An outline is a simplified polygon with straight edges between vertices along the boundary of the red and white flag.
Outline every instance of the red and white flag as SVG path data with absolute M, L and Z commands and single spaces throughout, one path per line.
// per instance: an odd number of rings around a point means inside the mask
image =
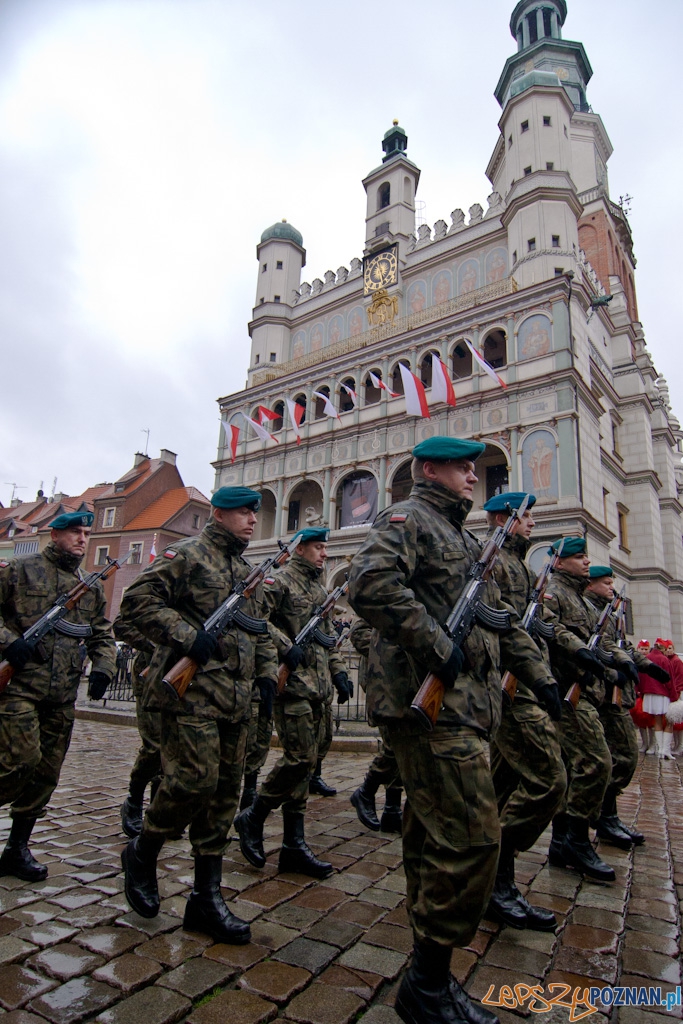
M 328 396 L 323 393 L 315 391 L 312 394 L 325 403 L 324 404 L 324 413 L 328 416 L 339 419 L 339 414 L 331 402 Z
M 426 418 L 430 418 L 425 389 L 421 381 L 406 367 L 401 362 L 399 364 L 406 402 L 406 411 L 410 415 Z
M 259 438 L 265 441 L 270 440 L 277 444 L 280 442 L 259 423 L 242 413 L 241 414 L 244 419 L 252 428 Z
M 150 550 L 149 557 L 149 563 L 153 562 L 157 554 L 156 545 L 157 537 L 157 533 L 154 533 Z
M 450 379 L 447 367 L 436 355 L 432 354 L 432 378 L 431 397 L 434 402 L 443 402 L 452 406 L 456 406 L 456 398 L 452 383 Z
M 263 424 L 265 419 L 272 421 L 276 420 L 280 418 L 279 414 L 261 405 L 259 405 L 258 410 L 258 420 L 259 424 Z
M 236 454 L 240 431 L 236 425 L 229 425 L 229 433 L 226 424 L 222 421 L 222 426 L 225 438 L 225 441 L 231 452 L 231 462 L 235 462 L 236 458 Z
M 358 403 L 357 394 L 355 390 L 344 384 L 340 382 L 340 386 L 350 397 L 352 401 L 353 405 L 353 409 L 357 409 Z
M 285 399 L 291 423 L 296 436 L 297 446 L 301 441 L 300 425 L 306 409 L 300 404 L 290 399 Z
M 473 357 L 477 363 L 484 371 L 488 376 L 503 388 L 508 386 L 490 365 L 473 346 L 466 338 L 465 343 L 469 349 Z
M 369 376 L 371 380 L 373 387 L 378 389 L 385 390 L 393 397 L 398 397 L 398 393 L 394 392 L 386 385 L 382 382 L 383 381 L 371 372 L 369 372 Z

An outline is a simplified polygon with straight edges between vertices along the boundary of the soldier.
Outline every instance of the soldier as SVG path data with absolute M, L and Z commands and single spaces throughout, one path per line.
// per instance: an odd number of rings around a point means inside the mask
M 235 820 L 243 856 L 257 868 L 264 867 L 263 826 L 270 811 L 282 805 L 284 833 L 279 859 L 279 871 L 294 871 L 318 878 L 328 877 L 333 871 L 332 864 L 317 858 L 306 844 L 304 836 L 304 817 L 310 776 L 317 764 L 319 745 L 324 738 L 325 710 L 334 686 L 341 704 L 353 693 L 342 657 L 333 647 L 333 632 L 329 618 L 325 620 L 325 629 L 332 642 L 330 650 L 315 641 L 303 649 L 292 641 L 327 597 L 321 578 L 327 554 L 326 544 L 329 530 L 319 527 L 308 527 L 299 532 L 299 543 L 290 561 L 266 583 L 265 596 L 271 629 L 280 659 L 291 672 L 283 692 L 276 698 L 274 713 L 275 723 L 283 753 L 260 788 L 252 806 L 242 811 Z
M 352 608 L 374 628 L 368 664 L 367 694 L 370 716 L 394 752 L 406 794 L 403 818 L 403 857 L 407 883 L 407 905 L 414 938 L 414 955 L 394 1004 L 400 1017 L 409 1024 L 490 1024 L 497 1019 L 488 1010 L 474 1004 L 449 971 L 452 948 L 469 944 L 488 902 L 496 873 L 500 834 L 495 795 L 483 744 L 501 721 L 500 661 L 533 688 L 554 684 L 535 644 L 521 626 L 516 613 L 501 601 L 497 585 L 491 580 L 486 585 L 486 602 L 502 614 L 501 632 L 475 624 L 460 650 L 442 627 L 468 580 L 468 571 L 482 551 L 477 539 L 462 527 L 472 505 L 475 460 L 485 448 L 482 443 L 436 436 L 414 447 L 412 471 L 414 485 L 409 497 L 379 514 L 351 564 L 349 595 Z M 432 670 L 445 684 L 444 704 L 433 731 L 427 733 L 409 709 L 424 677 Z
M 266 762 L 270 747 L 273 725 L 273 701 L 262 701 L 258 687 L 254 686 L 252 693 L 251 707 L 248 730 L 247 749 L 244 772 L 243 789 L 239 806 L 241 810 L 251 806 L 256 796 L 258 775 L 260 770 Z
M 564 799 L 567 779 L 554 721 L 561 719 L 562 711 L 557 686 L 553 685 L 537 695 L 527 686 L 519 682 L 514 701 L 504 703 L 501 724 L 491 743 L 491 766 L 501 825 L 501 850 L 496 879 L 488 910 L 489 915 L 514 927 L 551 931 L 558 925 L 554 914 L 546 909 L 530 905 L 517 888 L 514 881 L 515 852 L 530 849 L 548 825 Z M 493 572 L 503 598 L 522 618 L 531 597 L 534 581 L 524 560 L 530 545 L 530 537 L 535 524 L 531 510 L 537 498 L 529 494 L 527 509 L 510 532 Z M 518 509 L 526 496 L 523 492 L 506 492 L 495 496 L 484 504 L 490 531 L 506 524 L 510 510 Z M 545 645 L 536 639 L 542 652 L 547 656 Z
M 0 875 L 11 875 L 30 882 L 45 879 L 49 869 L 37 862 L 27 847 L 36 819 L 43 814 L 57 783 L 70 741 L 75 716 L 74 707 L 81 675 L 79 643 L 83 636 L 92 665 L 88 692 L 93 698 L 101 699 L 115 671 L 116 648 L 110 624 L 105 616 L 106 598 L 99 582 L 70 610 L 66 621 L 80 628 L 80 635 L 68 635 L 58 627 L 44 638 L 37 650 L 23 639 L 23 633 L 79 582 L 78 570 L 84 555 L 94 516 L 91 512 L 64 513 L 51 522 L 51 539 L 42 553 L 0 562 L 0 650 L 15 671 L 7 688 L 0 696 L 0 805 L 11 803 L 12 826 L 9 839 L 0 860 Z
M 613 702 L 612 693 L 608 691 L 598 710 L 611 756 L 612 767 L 611 778 L 606 790 L 598 820 L 593 822 L 598 837 L 624 849 L 644 843 L 645 835 L 627 825 L 618 818 L 617 798 L 630 783 L 638 763 L 638 746 L 636 729 L 629 711 L 635 704 L 635 686 L 638 670 L 663 683 L 668 681 L 668 673 L 624 640 L 624 650 L 635 665 L 636 672 L 628 668 L 628 680 L 622 691 L 622 705 Z M 599 616 L 603 609 L 614 598 L 614 581 L 612 568 L 605 566 L 590 566 L 585 595 Z M 607 641 L 617 645 L 620 640 L 613 615 L 605 634 Z
M 144 818 L 141 834 L 122 851 L 126 896 L 133 909 L 144 917 L 155 917 L 160 907 L 155 865 L 163 843 L 187 826 L 195 862 L 194 886 L 185 909 L 184 928 L 209 934 L 215 941 L 241 944 L 250 941 L 250 926 L 229 911 L 220 893 L 222 859 L 238 799 L 246 750 L 247 722 L 254 678 L 265 695 L 274 693 L 277 668 L 276 653 L 268 632 L 250 634 L 235 625 L 217 639 L 203 629 L 203 623 L 227 599 L 233 586 L 247 577 L 251 568 L 242 555 L 252 537 L 261 498 L 259 492 L 243 487 L 222 487 L 212 496 L 212 518 L 198 536 L 174 542 L 148 566 L 125 592 L 120 616 L 156 645 L 147 680 L 147 710 L 161 710 L 161 753 L 164 775 Z M 162 685 L 163 676 L 185 654 L 200 666 L 182 700 L 168 694 Z M 261 587 L 244 605 L 245 613 L 257 618 L 263 608 Z
M 575 682 L 580 686 L 580 698 L 575 711 L 565 702 L 558 730 L 568 778 L 568 786 L 563 809 L 553 819 L 553 835 L 549 851 L 549 862 L 555 866 L 571 866 L 591 877 L 604 881 L 615 880 L 615 871 L 600 859 L 589 840 L 588 825 L 598 819 L 611 774 L 611 759 L 598 709 L 605 697 L 605 682 L 623 685 L 627 679 L 614 670 L 604 667 L 585 646 L 595 627 L 599 616 L 583 595 L 589 579 L 589 561 L 584 537 L 566 537 L 555 542 L 549 550 L 550 555 L 563 543 L 562 554 L 544 595 L 544 619 L 550 623 L 564 626 L 576 639 L 567 643 L 565 630 L 548 641 L 553 672 L 564 695 Z M 631 660 L 612 643 L 604 639 L 601 646 L 609 654 L 613 654 L 619 669 Z

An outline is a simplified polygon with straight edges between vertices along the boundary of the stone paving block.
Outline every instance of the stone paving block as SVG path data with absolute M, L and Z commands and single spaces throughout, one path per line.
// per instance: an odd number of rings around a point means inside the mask
M 42 951 L 29 958 L 26 963 L 29 967 L 36 968 L 61 981 L 67 981 L 80 975 L 91 972 L 104 963 L 104 959 L 100 956 L 89 952 L 74 943 L 65 943 Z
M 23 960 L 38 948 L 33 944 L 23 940 L 17 939 L 13 933 L 0 937 L 0 965 L 6 964 Z
M 298 932 L 296 929 L 287 927 L 272 921 L 261 918 L 251 923 L 251 931 L 252 941 L 259 945 L 265 946 L 271 950 L 277 950 L 291 941 L 297 936 Z
M 647 950 L 663 954 L 670 957 L 676 956 L 679 951 L 679 944 L 675 939 L 662 936 L 649 932 L 644 932 L 627 930 L 624 937 L 624 950 Z
M 676 899 L 673 882 L 669 881 L 657 886 L 634 882 L 631 886 L 630 892 L 632 897 L 647 900 L 658 900 L 670 903 L 675 903 Z
M 368 972 L 341 966 L 337 964 L 333 964 L 320 974 L 317 980 L 321 983 L 329 985 L 335 988 L 342 988 L 355 994 L 365 1002 L 370 1000 L 384 982 L 384 978 L 379 975 Z
M 371 885 L 371 880 L 362 876 L 356 875 L 346 872 L 332 876 L 322 882 L 322 886 L 331 888 L 350 895 L 358 895 Z
M 111 923 L 115 918 L 119 916 L 119 912 L 116 908 L 106 907 L 96 904 L 92 904 L 72 911 L 59 914 L 57 920 L 71 926 L 78 928 L 93 928 L 97 926 Z
M 312 924 L 323 916 L 323 912 L 303 907 L 295 906 L 293 902 L 279 906 L 273 911 L 264 916 L 265 920 L 298 930 L 304 929 Z
M 24 1010 L 19 1009 L 2 1014 L 3 1024 L 44 1024 L 44 1019 L 36 1015 Z
M 662 954 L 640 949 L 624 949 L 622 956 L 623 970 L 627 973 L 641 975 L 652 980 L 664 982 L 677 986 L 681 980 L 680 965 L 678 961 Z
M 21 928 L 24 922 L 20 921 L 14 916 L 5 915 L 0 918 L 0 936 L 7 935 Z
M 273 960 L 258 964 L 242 975 L 239 981 L 240 986 L 267 1000 L 283 1005 L 304 988 L 310 982 L 312 975 L 308 970 Z
M 369 927 L 378 921 L 387 917 L 386 909 L 380 907 L 373 903 L 369 903 L 364 900 L 357 900 L 351 899 L 335 909 L 334 916 L 342 920 L 349 921 L 364 927 Z
M 143 932 L 148 936 L 153 936 L 174 930 L 178 928 L 178 921 L 177 917 L 161 913 L 158 914 L 155 918 L 145 919 L 133 911 L 130 912 L 116 919 L 115 924 L 132 928 L 139 931 Z
M 541 892 L 570 899 L 574 898 L 581 882 L 581 877 L 560 868 L 547 867 L 538 873 L 530 887 L 532 893 Z
M 336 906 L 345 899 L 344 894 L 334 889 L 330 889 L 323 886 L 314 886 L 299 895 L 290 902 L 292 906 L 308 908 L 315 910 L 327 911 Z
M 335 917 L 329 914 L 306 932 L 306 938 L 324 942 L 337 946 L 340 949 L 347 949 L 363 933 L 363 929 L 359 926 Z
M 142 956 L 158 961 L 167 967 L 174 968 L 192 957 L 200 956 L 208 946 L 212 945 L 212 940 L 206 936 L 200 937 L 179 930 L 173 933 L 160 935 L 138 946 L 135 951 L 136 955 Z
M 451 973 L 454 975 L 460 984 L 464 984 L 471 973 L 478 960 L 477 955 L 473 952 L 460 948 L 454 948 L 451 955 L 450 966 Z
M 39 901 L 17 909 L 12 912 L 12 916 L 24 926 L 29 926 L 42 924 L 55 918 L 59 912 L 59 908 L 44 901 Z
M 162 973 L 163 969 L 158 962 L 127 953 L 97 969 L 92 975 L 95 980 L 102 981 L 119 989 L 126 995 L 156 980 Z
M 549 956 L 555 946 L 558 942 L 558 938 L 554 932 L 544 932 L 534 931 L 530 929 L 516 930 L 509 928 L 505 928 L 498 939 L 498 943 L 510 947 L 510 955 L 513 959 L 516 954 L 516 948 L 523 947 L 545 953 Z
M 359 1017 L 359 1024 L 361 1021 L 365 1024 L 401 1024 L 401 1019 L 393 1008 L 394 1007 L 378 1004 L 369 1009 L 368 1012 Z
M 624 929 L 624 923 L 625 919 L 623 915 L 590 907 L 575 907 L 571 916 L 571 923 L 573 924 L 604 928 L 617 933 L 621 933 Z
M 561 947 L 554 962 L 554 968 L 558 970 L 577 974 L 612 984 L 616 981 L 618 973 L 618 965 L 616 956 L 603 954 L 589 950 L 569 947 Z
M 595 951 L 606 954 L 617 952 L 619 937 L 617 933 L 604 929 L 574 924 L 568 924 L 563 931 L 561 938 L 563 946 Z
M 237 946 L 219 943 L 209 947 L 203 954 L 206 958 L 231 966 L 245 970 L 269 956 L 271 951 L 264 946 L 260 946 L 253 943 L 241 946 Z
M 299 937 L 281 949 L 274 955 L 273 959 L 309 970 L 313 974 L 317 974 L 334 959 L 339 955 L 339 948 L 326 943 L 312 940 L 305 937 Z
M 88 977 L 78 977 L 31 1001 L 28 1005 L 28 1009 L 41 1015 L 53 1024 L 76 1024 L 104 1010 L 119 998 L 118 991 L 105 984 Z
M 97 1024 L 140 1024 L 143 1020 L 145 1024 L 173 1024 L 184 1016 L 192 1006 L 189 1000 L 175 991 L 151 986 L 136 993 L 100 1015 L 96 1019 Z
M 358 942 L 352 948 L 341 955 L 338 961 L 341 966 L 363 970 L 380 975 L 386 979 L 393 979 L 397 976 L 409 958 L 403 953 L 362 942 Z
M 42 924 L 27 926 L 14 933 L 15 937 L 32 943 L 41 948 L 49 947 L 62 942 L 67 942 L 78 933 L 78 929 L 55 921 L 48 921 Z
M 473 952 L 479 956 L 483 956 L 491 941 L 492 937 L 485 932 L 478 930 L 466 949 Z
M 187 1024 L 235 1024 L 261 1024 L 272 1019 L 277 1014 L 277 1006 L 249 992 L 242 990 L 229 990 L 218 995 L 206 1003 L 192 1011 L 187 1020 Z M 102 1024 L 110 1024 L 110 1022 L 102 1022 Z
M 495 967 L 479 964 L 465 987 L 472 998 L 479 1001 L 488 994 L 489 989 L 493 986 L 492 998 L 498 998 L 500 987 L 506 984 L 512 988 L 517 984 L 522 984 L 533 986 L 538 985 L 538 979 L 515 970 L 502 970 Z M 497 1008 L 489 1007 L 495 1012 Z
M 402 953 L 411 953 L 413 946 L 413 940 L 412 933 L 409 929 L 389 924 L 384 920 L 368 930 L 365 936 L 365 941 L 371 944 L 395 950 Z
M 389 890 L 372 887 L 363 892 L 363 900 L 386 909 L 393 909 L 404 902 L 405 897 L 398 893 Z
M 235 900 L 228 900 L 227 904 L 232 913 L 244 920 L 250 922 L 263 913 L 264 909 L 261 905 L 249 902 L 245 899 L 237 899 Z
M 112 959 L 128 952 L 136 946 L 144 942 L 146 938 L 143 933 L 137 933 L 133 930 L 127 928 L 106 926 L 87 930 L 75 940 L 79 944 L 93 953 L 101 954 L 107 959 Z
M 677 925 L 648 917 L 628 914 L 626 918 L 626 928 L 634 930 L 650 932 L 671 938 L 676 938 L 678 935 L 678 929 Z
M 544 952 L 520 946 L 512 946 L 499 940 L 490 946 L 483 960 L 484 965 L 506 969 L 514 964 L 515 969 L 538 979 L 542 978 L 548 966 L 548 955 Z
M 654 900 L 631 898 L 628 907 L 629 913 L 646 915 L 656 919 L 672 923 L 676 922 L 678 917 L 677 906 L 666 903 L 660 900 Z
M 378 881 L 383 878 L 388 874 L 388 869 L 384 866 L 380 865 L 369 860 L 368 856 L 355 863 L 353 872 L 354 874 L 364 876 L 374 881 Z
M 64 910 L 71 911 L 98 901 L 102 898 L 102 894 L 93 890 L 81 888 L 50 897 L 48 902 L 62 908 Z
M 219 986 L 223 986 L 235 976 L 235 969 L 215 961 L 200 956 L 187 961 L 169 973 L 163 975 L 158 981 L 158 985 L 175 991 L 193 1001 L 199 999 Z
M 333 989 L 328 985 L 313 984 L 289 1003 L 286 1011 L 289 1018 L 302 1024 L 348 1024 L 365 1004 L 359 996 L 345 989 Z
M 399 894 L 405 897 L 406 891 L 406 880 L 404 875 L 399 873 L 397 870 L 378 880 L 373 888 L 380 889 L 385 889 Z
M 250 902 L 257 904 L 262 908 L 271 909 L 276 906 L 291 899 L 300 891 L 302 887 L 288 882 L 271 880 L 250 888 L 245 898 Z
M 0 967 L 0 1007 L 7 1011 L 15 1010 L 24 1006 L 33 998 L 38 996 L 55 987 L 57 982 L 45 978 L 21 965 L 15 964 Z
M 596 888 L 589 888 L 584 886 L 579 892 L 576 898 L 576 905 L 592 907 L 606 910 L 618 913 L 623 913 L 624 907 L 624 901 L 605 892 Z
M 18 890 L 14 891 L 6 891 L 0 890 L 0 914 L 12 911 L 16 908 L 39 900 L 42 894 L 37 893 L 34 891 Z

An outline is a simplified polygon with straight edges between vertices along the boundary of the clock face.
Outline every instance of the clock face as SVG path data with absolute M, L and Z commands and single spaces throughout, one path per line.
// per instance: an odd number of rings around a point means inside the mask
M 366 295 L 397 283 L 397 264 L 396 249 L 395 247 L 366 258 L 364 273 L 364 290 Z

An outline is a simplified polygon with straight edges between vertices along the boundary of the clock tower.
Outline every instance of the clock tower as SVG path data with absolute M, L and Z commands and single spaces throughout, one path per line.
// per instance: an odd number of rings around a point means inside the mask
M 384 155 L 381 165 L 370 172 L 362 182 L 367 195 L 366 218 L 366 268 L 367 257 L 379 250 L 394 250 L 398 259 L 404 258 L 410 238 L 415 230 L 415 196 L 420 176 L 420 169 L 408 159 L 406 153 L 408 139 L 405 130 L 394 120 L 392 128 L 385 133 L 382 143 Z M 374 287 L 386 286 L 378 283 L 380 270 L 386 272 L 389 268 L 383 264 L 374 270 Z

